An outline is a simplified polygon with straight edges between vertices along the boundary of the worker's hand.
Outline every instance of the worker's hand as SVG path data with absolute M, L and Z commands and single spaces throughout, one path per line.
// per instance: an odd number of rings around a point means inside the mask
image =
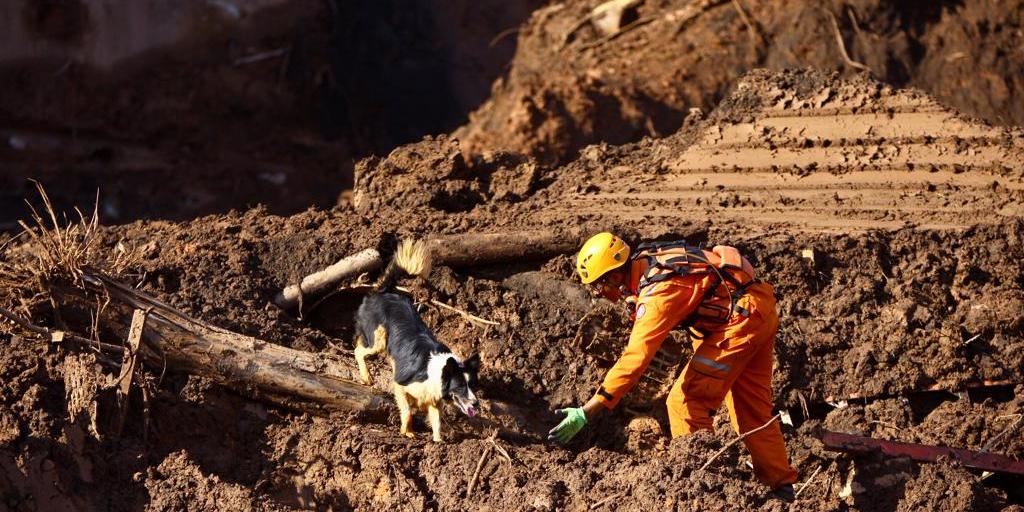
M 567 408 L 554 411 L 559 414 L 565 414 L 566 416 L 558 425 L 549 431 L 548 439 L 557 441 L 564 444 L 570 441 L 587 423 L 587 418 L 583 408 Z

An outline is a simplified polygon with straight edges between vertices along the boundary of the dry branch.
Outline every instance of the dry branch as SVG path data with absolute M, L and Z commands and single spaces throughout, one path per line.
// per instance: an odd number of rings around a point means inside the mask
M 1011 435 L 1023 426 L 1024 426 L 1024 416 L 1019 417 L 1019 418 L 1000 433 L 985 443 L 980 451 L 986 452 L 998 446 L 1000 440 L 1008 435 Z
M 520 30 L 519 26 L 515 26 L 504 30 L 500 32 L 489 41 L 488 46 L 490 48 L 494 48 L 501 40 L 510 35 L 518 33 Z
M 594 42 L 581 46 L 578 52 L 582 52 L 591 49 L 599 47 L 639 27 L 647 24 L 658 19 L 654 16 L 649 16 L 647 17 L 638 19 L 628 24 L 617 31 L 610 34 Z
M 28 331 L 42 335 L 55 342 L 64 341 L 70 341 L 85 346 L 120 353 L 124 350 L 122 347 L 93 340 L 62 331 L 55 331 L 33 324 L 27 320 L 5 308 L 0 307 L 0 315 L 12 321 Z
M 724 4 L 727 0 L 701 0 L 703 1 L 691 3 L 666 15 L 664 18 L 670 22 L 678 22 L 677 28 L 675 33 L 678 34 L 682 32 L 688 22 L 694 19 L 704 12 L 720 5 Z
M 800 486 L 800 489 L 796 491 L 794 498 L 798 498 L 803 491 L 810 486 L 814 479 L 818 474 L 822 468 L 820 464 L 809 478 L 805 482 L 804 484 Z
M 592 504 L 589 508 L 589 510 L 595 510 L 606 504 L 607 504 L 625 495 L 625 492 L 618 492 L 599 501 Z
M 704 470 L 729 448 L 738 442 L 758 432 L 767 428 L 782 416 L 780 412 L 774 416 L 766 423 L 741 435 L 724 446 L 710 458 L 701 466 L 700 470 Z
M 444 303 L 435 299 L 431 299 L 430 303 L 434 305 L 458 314 L 471 323 L 479 327 L 501 325 L 497 322 L 485 319 L 471 314 L 467 312 Z
M 476 483 L 480 475 L 482 469 L 489 455 L 495 448 L 496 444 L 493 444 L 493 440 L 497 434 L 497 429 L 492 435 L 490 439 L 492 442 L 484 451 L 478 461 L 476 468 L 467 488 L 467 498 L 472 495 Z
M 496 450 L 506 459 L 510 466 L 514 464 L 513 460 L 510 454 L 502 447 L 497 443 L 497 439 L 498 429 L 496 429 L 492 435 L 488 440 L 494 448 Z
M 826 10 L 826 12 L 832 25 L 835 38 L 836 39 L 841 56 L 846 64 L 852 67 L 870 72 L 872 71 L 869 67 L 859 62 L 852 60 L 847 52 L 841 33 L 834 15 L 830 11 Z
M 375 249 L 366 249 L 354 255 L 344 258 L 324 269 L 305 277 L 297 284 L 290 285 L 276 295 L 274 301 L 277 306 L 283 309 L 291 309 L 300 305 L 305 295 L 314 295 L 325 292 L 344 279 L 380 268 L 383 264 L 383 260 L 379 252 Z
M 732 0 L 732 3 L 742 21 L 745 25 L 749 33 L 751 38 L 755 45 L 763 45 L 763 39 L 760 33 L 753 24 L 748 15 L 738 0 Z

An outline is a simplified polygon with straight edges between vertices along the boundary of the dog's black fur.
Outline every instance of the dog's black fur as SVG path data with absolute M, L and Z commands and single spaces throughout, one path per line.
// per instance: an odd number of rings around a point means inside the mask
M 424 382 L 428 377 L 427 368 L 431 355 L 452 353 L 451 349 L 437 340 L 432 331 L 427 327 L 407 296 L 397 293 L 383 292 L 367 295 L 358 309 L 356 320 L 357 329 L 369 348 L 373 348 L 374 333 L 378 326 L 384 325 L 387 336 L 387 350 L 395 365 L 394 382 L 406 386 L 414 382 Z M 479 368 L 479 356 L 475 354 L 460 364 L 456 359 L 449 359 L 442 374 L 443 399 L 450 400 L 453 393 L 465 394 L 476 387 Z
M 439 402 L 443 400 L 452 402 L 464 413 L 471 417 L 476 414 L 477 400 L 473 391 L 476 386 L 480 362 L 479 355 L 474 355 L 462 362 L 446 345 L 439 341 L 422 320 L 410 299 L 395 290 L 398 278 L 402 275 L 421 275 L 429 271 L 429 255 L 421 243 L 405 241 L 401 246 L 376 286 L 377 291 L 365 297 L 357 312 L 356 319 L 357 344 L 356 357 L 364 383 L 371 383 L 364 357 L 379 353 L 386 349 L 391 360 L 394 372 L 393 392 L 401 414 L 401 433 L 410 436 L 411 404 L 428 411 L 435 441 L 440 441 Z

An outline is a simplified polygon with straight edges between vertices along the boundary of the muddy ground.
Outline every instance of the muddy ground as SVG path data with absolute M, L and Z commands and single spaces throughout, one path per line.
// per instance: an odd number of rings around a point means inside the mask
M 331 210 L 312 210 L 283 218 L 258 209 L 183 222 L 143 221 L 102 230 L 104 245 L 139 248 L 141 259 L 130 278 L 143 289 L 208 322 L 303 350 L 351 353 L 351 316 L 359 296 L 340 294 L 306 309 L 301 320 L 271 305 L 279 287 L 361 248 L 387 245 L 394 237 L 572 225 L 619 228 L 630 238 L 687 238 L 695 243 L 726 241 L 740 246 L 778 291 L 783 319 L 778 342 L 777 405 L 795 419 L 784 430 L 793 461 L 808 485 L 793 508 L 801 510 L 1002 510 L 1021 500 L 1019 479 L 987 477 L 947 461 L 929 465 L 825 452 L 815 436 L 824 428 L 916 442 L 980 449 L 1020 417 L 1022 391 L 1022 224 L 1017 210 L 989 206 L 1016 198 L 1021 170 L 1019 136 L 1015 130 L 989 128 L 944 109 L 920 93 L 896 91 L 866 79 L 843 81 L 827 73 L 804 71 L 782 74 L 756 73 L 745 78 L 719 110 L 670 138 L 617 147 L 593 146 L 580 161 L 557 170 L 505 153 L 470 162 L 453 138 L 433 138 L 359 165 L 352 200 Z M 376 423 L 349 416 L 313 417 L 268 407 L 199 378 L 147 367 L 152 393 L 148 424 L 139 408 L 132 409 L 120 438 L 109 431 L 110 396 L 73 406 L 84 382 L 102 381 L 112 372 L 93 356 L 12 332 L 4 337 L 0 450 L 4 507 L 24 509 L 465 509 L 585 510 L 594 505 L 629 509 L 674 508 L 689 510 L 782 509 L 753 478 L 745 451 L 731 448 L 705 471 L 698 468 L 733 435 L 721 414 L 716 432 L 670 441 L 661 401 L 666 383 L 647 382 L 621 411 L 594 426 L 566 449 L 544 441 L 556 407 L 573 405 L 588 397 L 623 343 L 627 330 L 616 307 L 589 303 L 571 283 L 571 259 L 567 256 L 485 268 L 435 268 L 427 294 L 501 325 L 481 330 L 450 311 L 427 307 L 423 318 L 464 355 L 479 350 L 484 362 L 480 388 L 486 415 L 471 421 L 446 410 L 446 443 L 430 444 L 421 422 L 416 441 L 398 436 L 394 418 Z M 701 171 L 687 165 L 693 152 L 713 154 L 734 150 L 736 165 L 722 168 L 751 180 L 763 175 L 822 181 L 802 193 L 722 183 L 700 199 L 738 197 L 709 205 L 710 216 L 668 209 L 652 191 Z M 903 179 L 903 204 L 853 208 L 839 221 L 834 197 L 847 190 L 851 201 L 873 198 L 881 187 L 846 186 L 847 176 L 876 173 L 875 180 Z M 759 150 L 811 152 L 820 164 L 808 168 L 775 154 L 773 167 L 756 163 Z M 512 461 L 493 453 L 484 460 L 472 494 L 467 489 L 494 428 Z M 913 208 L 911 201 L 933 201 L 943 190 L 970 219 L 937 208 Z M 910 115 L 896 153 L 889 152 L 883 128 Z M 1016 433 L 988 449 L 1017 458 L 1024 456 L 1024 444 Z M 873 227 L 855 220 L 882 210 L 899 225 Z M 913 116 L 923 111 L 925 125 L 948 132 L 945 138 L 914 132 Z M 786 193 L 800 193 L 804 215 L 790 215 Z M 741 225 L 735 216 L 753 203 L 763 216 Z M 676 200 L 704 187 L 701 178 L 673 193 Z M 609 317 L 579 323 L 591 307 L 604 308 Z M 6 257 L 22 258 L 32 244 L 14 243 Z M 842 130 L 861 130 L 882 140 L 848 139 Z M 376 365 L 377 385 L 385 389 L 388 369 Z M 38 322 L 53 324 L 46 307 L 33 311 Z M 874 147 L 860 162 L 842 158 Z M 999 388 L 971 389 L 987 380 L 1004 384 Z M 974 193 L 976 183 L 992 187 L 990 194 Z M 858 115 L 843 105 L 862 100 Z M 91 406 L 101 419 L 90 426 Z
M 374 421 L 350 415 L 315 416 L 277 408 L 172 368 L 144 367 L 149 410 L 132 394 L 123 431 L 116 434 L 117 401 L 108 388 L 119 367 L 84 349 L 40 339 L 4 323 L 0 341 L 0 510 L 454 510 L 655 510 L 1022 510 L 1022 479 L 987 475 L 946 460 L 933 464 L 826 452 L 817 438 L 824 429 L 1024 457 L 1021 431 L 999 437 L 1024 414 L 1024 210 L 1024 145 L 1020 119 L 1019 8 L 990 2 L 931 3 L 643 2 L 636 29 L 601 43 L 587 24 L 566 40 L 563 35 L 595 2 L 565 2 L 541 8 L 514 34 L 497 40 L 508 56 L 519 38 L 511 68 L 463 128 L 392 149 L 412 135 L 389 128 L 389 115 L 326 143 L 309 124 L 324 104 L 311 101 L 303 73 L 283 88 L 256 88 L 281 72 L 280 61 L 227 71 L 215 57 L 208 68 L 173 67 L 78 104 L 73 65 L 22 105 L 17 94 L 0 100 L 5 123 L 40 136 L 26 148 L 4 148 L 5 165 L 19 169 L 38 165 L 53 196 L 89 207 L 94 182 L 129 184 L 101 201 L 101 217 L 127 211 L 99 231 L 106 252 L 137 251 L 139 258 L 122 278 L 185 312 L 224 328 L 306 351 L 351 355 L 355 293 L 341 293 L 306 304 L 301 316 L 275 308 L 272 298 L 283 286 L 362 248 L 390 248 L 397 237 L 526 229 L 615 229 L 631 240 L 685 238 L 692 242 L 738 245 L 776 290 L 782 319 L 777 345 L 776 406 L 793 420 L 782 428 L 803 488 L 792 507 L 767 499 L 743 448 L 730 448 L 704 471 L 702 464 L 734 436 L 721 410 L 714 431 L 671 441 L 662 402 L 669 381 L 645 379 L 621 409 L 561 448 L 543 439 L 558 407 L 576 405 L 590 396 L 626 340 L 628 326 L 619 307 L 589 300 L 574 282 L 571 255 L 475 268 L 436 267 L 418 292 L 500 324 L 482 329 L 450 311 L 424 304 L 423 317 L 458 353 L 481 353 L 483 416 L 470 420 L 445 410 L 445 444 L 429 443 L 425 423 L 417 419 L 415 441 L 397 435 L 397 413 Z M 52 328 L 64 321 L 49 305 L 4 292 L 0 303 Z M 843 64 L 826 11 L 834 14 L 851 58 L 867 65 L 878 81 Z M 161 102 L 142 93 L 158 82 L 171 96 L 194 86 L 190 103 Z M 4 262 L 31 259 L 36 248 L 21 238 L 3 247 Z M 126 161 L 158 162 L 165 170 L 118 174 L 106 165 Z M 272 161 L 301 167 L 282 184 L 260 177 Z M 328 90 L 352 100 L 370 93 L 360 81 L 340 82 Z M 485 38 L 466 5 L 463 18 L 445 18 L 480 41 Z M 203 203 L 164 183 L 174 175 L 206 193 Z M 69 112 L 92 125 L 73 136 L 57 120 Z M 381 361 L 373 367 L 378 390 L 386 390 L 390 369 Z M 488 12 L 497 25 L 516 15 L 517 5 Z M 357 147 L 377 155 L 337 168 Z M 844 70 L 745 71 L 806 65 Z M 368 27 L 353 25 L 341 32 L 349 45 Z M 24 95 L 32 77 L 5 75 Z M 344 70 L 370 55 L 365 47 L 340 64 Z M 489 450 L 493 430 L 511 460 Z M 684 335 L 673 333 L 672 345 L 685 361 Z M 99 162 L 96 173 L 74 171 L 84 162 Z M 416 33 L 416 16 L 395 25 Z M 455 125 L 412 130 L 441 134 Z M 323 26 L 311 38 L 340 33 Z

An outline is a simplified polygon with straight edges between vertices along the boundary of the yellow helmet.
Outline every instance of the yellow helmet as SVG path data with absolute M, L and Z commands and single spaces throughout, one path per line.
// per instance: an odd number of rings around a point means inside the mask
M 583 284 L 589 284 L 595 281 L 609 271 L 620 267 L 628 261 L 630 254 L 630 247 L 618 237 L 608 232 L 603 232 L 593 236 L 585 242 L 578 254 L 576 269 Z

